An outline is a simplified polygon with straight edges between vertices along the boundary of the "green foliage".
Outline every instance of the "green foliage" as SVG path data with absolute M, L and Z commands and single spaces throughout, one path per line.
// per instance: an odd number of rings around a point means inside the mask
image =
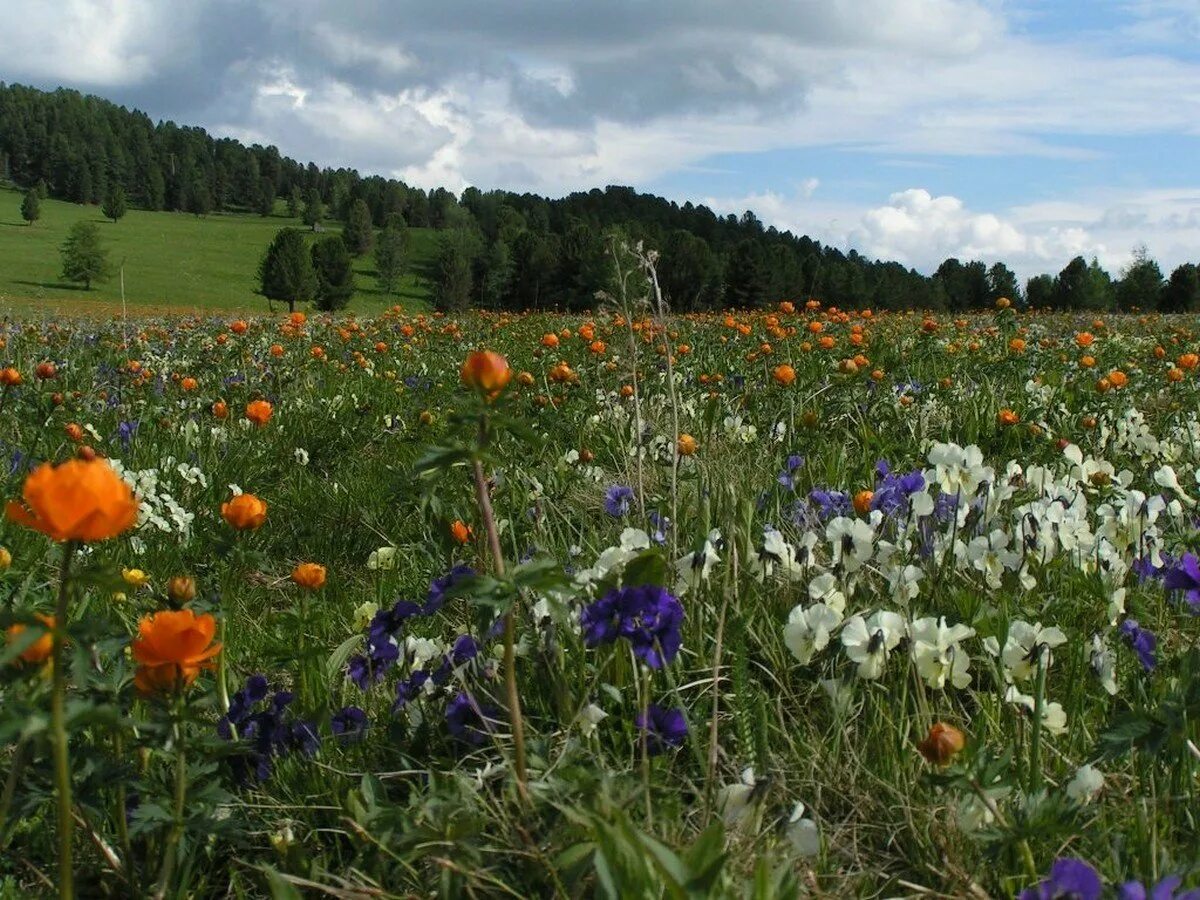
M 267 177 L 263 177 L 260 181 L 260 186 L 258 198 L 257 209 L 260 215 L 266 217 L 274 214 L 276 195 L 276 189 L 274 181 Z
M 355 290 L 354 276 L 350 254 L 341 236 L 334 235 L 317 240 L 313 245 L 311 252 L 317 283 L 314 300 L 319 309 L 330 311 L 342 309 L 347 306 Z
M 409 230 L 403 219 L 397 215 L 392 215 L 388 220 L 377 240 L 374 255 L 374 260 L 378 279 L 381 289 L 388 294 L 393 294 L 408 265 L 409 259 Z
M 1157 263 L 1149 258 L 1144 247 L 1135 250 L 1133 262 L 1122 272 L 1116 290 L 1118 308 L 1124 311 L 1139 311 L 1148 312 L 1157 309 L 1159 301 L 1164 285 L 1163 275 Z
M 350 252 L 355 256 L 363 256 L 371 251 L 374 240 L 373 224 L 370 210 L 366 202 L 360 198 L 350 204 L 345 226 L 342 234 L 342 238 Z
M 260 293 L 269 299 L 287 302 L 290 310 L 294 310 L 296 303 L 311 301 L 316 297 L 319 283 L 313 264 L 313 257 L 301 232 L 290 227 L 280 230 L 267 249 L 260 263 L 258 274 Z
M 40 216 L 40 200 L 39 195 L 36 189 L 30 189 L 24 196 L 22 201 L 20 210 L 22 219 L 31 226 Z
M 112 184 L 106 193 L 102 208 L 103 215 L 115 223 L 126 215 L 127 209 L 124 189 L 119 184 Z
M 302 214 L 302 222 L 315 232 L 325 216 L 325 208 L 319 192 L 315 189 L 310 189 L 306 197 Z
M 1163 289 L 1159 307 L 1161 311 L 1171 313 L 1195 312 L 1200 310 L 1200 267 L 1194 264 L 1186 263 L 1175 268 Z
M 466 229 L 454 229 L 443 232 L 434 269 L 433 301 L 436 308 L 443 311 L 461 311 L 469 307 L 474 295 L 474 262 L 480 250 L 478 238 L 473 231 Z
M 62 263 L 62 277 L 73 282 L 82 282 L 86 290 L 90 290 L 93 282 L 103 282 L 111 276 L 111 267 L 107 249 L 103 246 L 98 228 L 94 223 L 80 222 L 72 226 L 61 249 Z

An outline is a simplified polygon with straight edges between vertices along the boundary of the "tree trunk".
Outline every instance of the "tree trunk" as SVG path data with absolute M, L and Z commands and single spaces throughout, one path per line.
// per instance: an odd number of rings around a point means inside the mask
M 293 313 L 295 310 L 295 301 L 289 298 L 288 301 L 289 313 Z

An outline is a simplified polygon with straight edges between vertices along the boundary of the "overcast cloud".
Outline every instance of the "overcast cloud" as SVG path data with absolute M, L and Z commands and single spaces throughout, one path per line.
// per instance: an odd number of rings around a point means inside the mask
M 1009 259 L 1022 273 L 1056 268 L 1080 252 L 1117 269 L 1141 240 L 1169 266 L 1200 254 L 1200 55 L 1200 6 L 1191 0 L 1025 3 L 977 0 L 849 0 L 738 2 L 604 0 L 418 3 L 206 0 L 0 0 L 0 79 L 49 86 L 63 84 L 250 141 L 275 143 L 291 157 L 397 176 L 426 187 L 480 185 L 554 194 L 611 183 L 631 184 L 682 199 L 706 199 L 724 212 L 752 206 L 766 221 L 929 270 L 947 255 Z

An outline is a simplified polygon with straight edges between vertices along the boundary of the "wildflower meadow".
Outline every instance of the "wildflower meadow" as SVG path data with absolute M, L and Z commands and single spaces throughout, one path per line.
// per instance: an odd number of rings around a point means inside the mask
M 7 513 L 0 531 L 0 896 L 159 897 L 1175 897 L 1200 897 L 1200 557 L 1200 340 L 1194 317 L 1030 313 L 1007 303 L 966 317 L 836 310 L 804 297 L 757 312 L 671 314 L 656 294 L 653 254 L 618 252 L 619 296 L 600 296 L 588 314 L 386 313 L 6 321 L 0 328 L 0 453 Z

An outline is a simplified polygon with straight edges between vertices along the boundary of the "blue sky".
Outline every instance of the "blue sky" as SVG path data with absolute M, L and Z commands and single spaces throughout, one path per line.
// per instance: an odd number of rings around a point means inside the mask
M 711 205 L 723 214 L 750 208 L 771 224 L 930 271 L 946 256 L 1007 261 L 1023 275 L 1056 270 L 1079 253 L 1117 271 L 1141 243 L 1167 268 L 1200 256 L 1200 0 L 665 0 L 523 0 L 519 3 L 470 0 L 371 2 L 361 0 L 75 0 L 66 4 L 1 0 L 7 26 L 0 34 L 0 79 L 44 86 L 69 85 L 221 134 L 275 144 L 292 157 L 398 176 L 422 186 L 504 188 L 553 194 L 615 183 Z

